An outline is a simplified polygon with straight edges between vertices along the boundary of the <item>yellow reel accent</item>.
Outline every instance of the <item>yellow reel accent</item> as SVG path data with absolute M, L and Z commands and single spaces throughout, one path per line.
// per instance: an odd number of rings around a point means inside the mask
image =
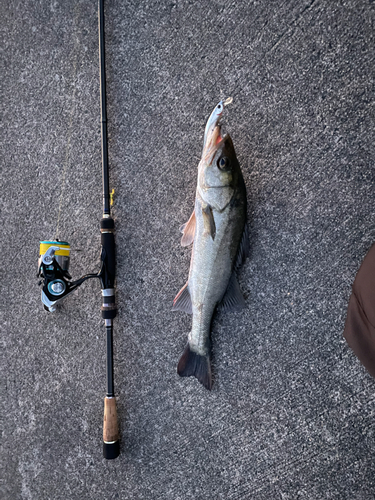
M 42 241 L 44 242 L 40 242 L 40 255 L 44 255 L 46 252 L 51 246 L 55 246 L 60 248 L 61 249 L 55 251 L 55 255 L 60 256 L 65 256 L 69 257 L 70 255 L 70 245 L 64 242 L 52 241 Z

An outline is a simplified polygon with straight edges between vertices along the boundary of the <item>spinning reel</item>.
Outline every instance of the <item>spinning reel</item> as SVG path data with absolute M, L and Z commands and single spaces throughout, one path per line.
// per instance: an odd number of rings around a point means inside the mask
M 45 309 L 50 312 L 54 312 L 58 303 L 80 286 L 85 281 L 92 278 L 101 278 L 103 274 L 102 270 L 98 273 L 88 274 L 73 282 L 72 278 L 68 271 L 70 260 L 70 246 L 68 242 L 54 241 L 40 241 L 40 255 L 38 263 L 38 276 L 43 279 L 38 283 L 42 286 L 41 299 Z

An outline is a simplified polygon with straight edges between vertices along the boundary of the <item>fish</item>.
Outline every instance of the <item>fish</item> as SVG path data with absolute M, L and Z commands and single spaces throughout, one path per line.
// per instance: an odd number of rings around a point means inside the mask
M 246 187 L 230 134 L 222 135 L 222 128 L 220 123 L 225 106 L 231 102 L 230 98 L 225 101 L 220 101 L 211 114 L 206 124 L 203 142 L 202 154 L 198 167 L 197 186 L 194 210 L 188 221 L 180 229 L 182 233 L 181 245 L 185 247 L 193 244 L 188 280 L 174 299 L 172 310 L 185 312 L 192 315 L 192 326 L 186 347 L 178 363 L 177 372 L 181 377 L 195 376 L 207 390 L 212 390 L 213 380 L 211 362 L 211 327 L 212 319 L 217 309 L 225 311 L 240 310 L 245 306 L 245 301 L 238 282 L 237 273 L 248 256 L 250 247 L 247 219 L 247 206 Z

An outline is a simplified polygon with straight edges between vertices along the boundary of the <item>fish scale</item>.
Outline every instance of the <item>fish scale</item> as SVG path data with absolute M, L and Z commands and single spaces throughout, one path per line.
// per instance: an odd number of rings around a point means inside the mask
M 208 235 L 204 235 L 204 229 L 202 213 L 200 209 L 201 203 L 197 196 L 196 204 L 197 222 L 195 237 L 196 244 L 194 247 L 192 258 L 192 264 L 188 282 L 189 291 L 192 298 L 193 314 L 192 330 L 189 336 L 189 341 L 192 348 L 199 345 L 204 345 L 208 342 L 200 338 L 208 339 L 209 337 L 212 318 L 216 305 L 220 302 L 224 294 L 232 271 L 230 267 L 225 265 L 230 258 L 229 251 L 229 247 L 224 240 L 226 235 L 225 230 L 230 230 L 228 213 L 219 214 L 215 217 L 216 227 L 216 235 L 214 240 Z M 200 354 L 205 355 L 209 352 L 207 346 L 204 350 L 196 350 Z

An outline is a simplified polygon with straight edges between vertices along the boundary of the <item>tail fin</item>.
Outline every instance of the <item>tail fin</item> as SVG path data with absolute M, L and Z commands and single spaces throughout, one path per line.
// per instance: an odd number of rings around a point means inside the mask
M 209 390 L 211 390 L 212 386 L 212 379 L 210 357 L 208 354 L 205 356 L 197 353 L 191 350 L 188 343 L 179 361 L 177 369 L 177 373 L 182 377 L 194 376 L 198 379 L 201 384 Z

